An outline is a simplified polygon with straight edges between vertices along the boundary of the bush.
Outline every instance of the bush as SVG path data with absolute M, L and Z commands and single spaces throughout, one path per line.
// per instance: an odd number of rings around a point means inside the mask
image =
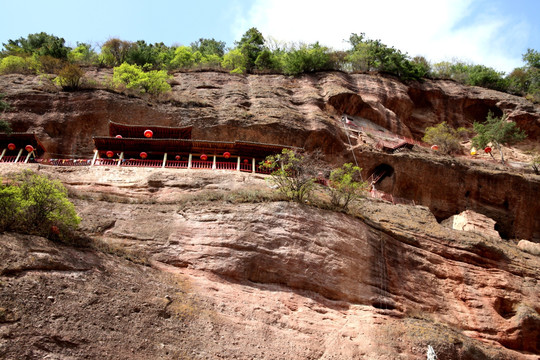
M 2 132 L 8 134 L 8 135 L 12 133 L 12 129 L 10 125 L 10 124 L 5 121 L 0 119 L 0 132 Z
M 23 57 L 19 56 L 9 55 L 1 60 L 0 65 L 0 74 L 10 74 L 14 73 L 23 74 L 34 74 L 39 65 L 37 61 L 31 57 Z
M 507 121 L 507 116 L 506 114 L 499 118 L 495 117 L 490 111 L 484 124 L 475 122 L 473 123 L 474 130 L 477 134 L 472 140 L 473 146 L 480 148 L 484 148 L 490 143 L 497 148 L 500 153 L 502 163 L 505 163 L 502 149 L 502 145 L 510 145 L 523 140 L 527 137 L 525 132 L 517 127 L 516 122 Z
M 330 179 L 328 187 L 331 195 L 331 204 L 342 209 L 347 209 L 349 204 L 353 201 L 359 200 L 368 189 L 368 184 L 361 179 L 361 168 L 354 166 L 350 163 L 346 163 L 340 168 L 333 170 L 330 175 Z
M 172 87 L 166 82 L 170 77 L 165 70 L 154 70 L 146 72 L 140 67 L 136 65 L 130 65 L 124 62 L 122 65 L 114 68 L 113 77 L 113 82 L 115 86 L 124 86 L 128 89 L 133 89 L 141 93 L 147 93 L 155 95 L 169 91 Z
M 538 155 L 534 156 L 531 162 L 531 166 L 535 174 L 540 175 L 540 154 L 536 154 Z
M 446 154 L 461 153 L 462 149 L 460 143 L 461 139 L 464 135 L 468 133 L 468 129 L 462 128 L 455 129 L 449 126 L 446 122 L 442 122 L 434 127 L 428 127 L 426 128 L 424 137 L 421 139 L 425 142 L 431 145 L 436 145 L 439 147 L 440 151 Z
M 293 201 L 303 202 L 309 198 L 314 189 L 316 177 L 321 169 L 321 164 L 318 153 L 314 153 L 308 156 L 304 156 L 292 150 L 287 149 L 283 149 L 281 154 L 269 156 L 259 165 L 271 171 L 271 182 L 275 184 L 280 192 Z
M 65 90 L 69 91 L 72 90 L 76 90 L 80 88 L 81 84 L 81 80 L 84 75 L 84 73 L 79 66 L 72 64 L 68 64 L 59 72 L 58 76 L 54 81 Z
M 169 65 L 169 69 L 180 69 L 189 68 L 194 65 L 195 59 L 191 48 L 186 46 L 179 46 L 174 52 L 174 56 Z
M 60 237 L 69 236 L 70 232 L 76 229 L 80 221 L 75 211 L 73 204 L 68 200 L 67 191 L 59 181 L 52 180 L 28 170 L 10 177 L 6 183 L 0 182 L 0 231 L 12 231 L 49 237 Z
M 282 62 L 283 72 L 287 75 L 296 75 L 302 73 L 306 73 L 327 70 L 331 69 L 331 62 L 330 51 L 327 47 L 321 46 L 317 43 L 308 46 L 303 45 L 296 49 L 294 49 L 283 55 Z
M 225 54 L 221 65 L 223 68 L 231 70 L 231 73 L 245 73 L 248 65 L 248 60 L 246 56 L 238 49 L 234 49 Z
M 85 65 L 91 65 L 97 61 L 97 53 L 93 50 L 91 45 L 86 43 L 77 43 L 77 47 L 71 50 L 68 55 L 68 59 L 70 62 Z

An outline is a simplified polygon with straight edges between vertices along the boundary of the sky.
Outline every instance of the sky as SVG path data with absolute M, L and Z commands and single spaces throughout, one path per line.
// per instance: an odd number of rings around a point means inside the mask
M 129 41 L 144 40 L 149 43 L 162 42 L 168 45 L 188 45 L 200 38 L 212 38 L 225 42 L 229 48 L 251 27 L 256 27 L 266 38 L 278 42 L 312 43 L 317 41 L 334 49 L 348 50 L 349 45 L 346 41 L 352 33 L 364 33 L 368 39 L 379 39 L 385 44 L 407 53 L 412 57 L 420 55 L 432 62 L 459 60 L 489 66 L 508 73 L 517 67 L 523 66 L 522 55 L 530 48 L 540 51 L 540 0 L 334 0 L 330 1 L 282 0 L 107 0 L 78 1 L 74 0 L 0 0 L 0 43 L 42 31 L 64 38 L 68 45 L 75 46 L 77 42 L 88 42 L 98 47 L 108 39 L 114 37 Z

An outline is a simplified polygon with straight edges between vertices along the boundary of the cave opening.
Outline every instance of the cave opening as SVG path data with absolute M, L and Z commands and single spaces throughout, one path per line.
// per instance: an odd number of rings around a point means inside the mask
M 376 189 L 389 193 L 392 193 L 393 187 L 393 180 L 395 171 L 393 167 L 387 164 L 383 163 L 378 165 L 371 171 L 367 181 Z

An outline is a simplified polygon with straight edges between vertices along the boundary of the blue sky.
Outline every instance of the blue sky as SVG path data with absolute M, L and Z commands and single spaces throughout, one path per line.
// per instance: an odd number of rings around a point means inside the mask
M 201 37 L 224 41 L 231 47 L 249 27 L 257 27 L 266 38 L 271 38 L 276 42 L 300 42 L 311 43 L 318 40 L 322 44 L 338 49 L 348 48 L 345 41 L 351 33 L 365 33 L 367 37 L 382 40 L 385 44 L 396 47 L 412 56 L 421 55 L 433 62 L 456 59 L 482 64 L 507 72 L 522 65 L 521 56 L 530 47 L 540 52 L 540 0 L 335 0 L 331 1 L 301 0 L 208 0 L 190 1 L 156 0 L 152 1 L 134 0 L 97 0 L 81 2 L 73 0 L 0 0 L 1 17 L 0 24 L 0 43 L 43 31 L 65 38 L 68 44 L 75 45 L 77 41 L 88 42 L 98 46 L 112 36 L 132 41 L 142 39 L 152 43 L 163 42 L 168 45 L 187 45 Z

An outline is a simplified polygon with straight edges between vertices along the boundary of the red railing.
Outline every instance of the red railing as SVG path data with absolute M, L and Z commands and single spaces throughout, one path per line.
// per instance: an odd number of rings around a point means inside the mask
M 247 164 L 245 163 L 241 163 L 240 167 L 240 171 L 248 172 L 252 172 L 252 164 L 248 163 Z
M 121 162 L 121 166 L 130 167 L 160 167 L 164 164 L 162 160 L 152 160 L 132 159 L 126 159 Z
M 91 160 L 87 159 L 49 159 L 45 160 L 37 161 L 42 164 L 58 166 L 90 166 L 91 164 Z
M 174 160 L 176 161 L 167 161 L 165 167 L 170 168 L 188 168 L 188 161 L 178 161 Z
M 213 162 L 211 161 L 192 161 L 192 163 L 191 165 L 193 169 L 212 169 Z
M 216 169 L 225 170 L 236 170 L 237 168 L 237 163 L 231 162 L 216 162 Z
M 256 172 L 258 173 L 267 174 L 271 174 L 274 170 L 267 167 L 262 166 L 258 164 L 256 164 Z
M 118 165 L 118 159 L 98 159 L 95 161 L 95 165 L 100 166 L 107 166 Z
M 15 163 L 17 156 L 4 156 L 0 161 L 0 162 L 9 163 Z M 21 156 L 18 162 L 24 162 L 26 157 L 25 156 Z

